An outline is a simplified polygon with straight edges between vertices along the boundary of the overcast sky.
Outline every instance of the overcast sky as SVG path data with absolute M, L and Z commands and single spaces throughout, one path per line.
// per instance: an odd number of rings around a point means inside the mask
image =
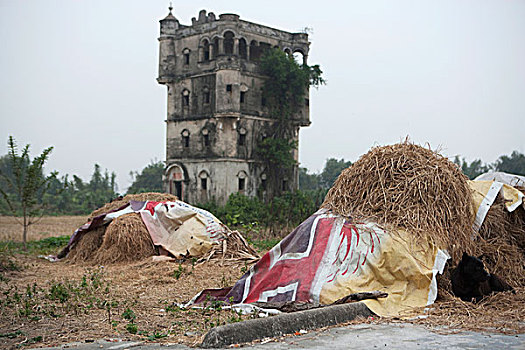
M 328 84 L 310 93 L 311 125 L 300 133 L 300 163 L 312 171 L 320 171 L 329 156 L 354 161 L 372 146 L 395 143 L 408 136 L 417 143 L 427 143 L 447 156 L 459 155 L 470 160 L 478 158 L 488 163 L 515 150 L 525 153 L 525 1 L 459 1 L 393 1 L 245 1 L 173 1 L 174 14 L 182 24 L 189 24 L 201 9 L 220 13 L 237 13 L 242 19 L 293 32 L 312 27 L 309 64 L 320 64 Z M 47 168 L 89 179 L 95 163 L 117 173 L 120 192 L 130 184 L 129 170 L 139 171 L 151 161 L 165 159 L 166 88 L 156 82 L 157 73 L 159 20 L 168 14 L 169 0 L 128 0 L 40 1 L 0 0 L 0 154 L 6 154 L 8 136 L 13 135 L 21 146 L 30 143 L 34 154 L 51 145 L 55 147 Z

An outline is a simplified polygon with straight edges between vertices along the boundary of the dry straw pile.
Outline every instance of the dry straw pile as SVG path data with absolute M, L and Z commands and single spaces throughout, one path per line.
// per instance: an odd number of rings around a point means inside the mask
M 98 228 L 84 234 L 81 238 L 71 249 L 67 257 L 72 263 L 103 264 L 138 261 L 147 257 L 155 255 L 156 251 L 151 238 L 139 214 L 135 213 L 130 213 L 122 216 L 115 219 L 107 225 Z M 127 195 L 121 199 L 113 201 L 96 210 L 90 214 L 90 219 L 99 215 L 113 211 L 121 207 L 131 201 L 172 201 L 177 200 L 176 196 L 170 194 L 158 193 L 142 193 L 140 194 L 131 194 Z
M 423 318 L 412 318 L 412 322 L 428 325 L 440 333 L 449 334 L 467 330 L 474 331 L 478 331 L 499 332 L 507 334 L 521 334 L 525 332 L 525 324 L 523 321 L 525 318 L 525 288 L 517 287 L 515 293 L 509 292 L 504 292 L 490 295 L 477 304 L 463 301 L 446 292 L 442 292 L 441 300 L 426 311 L 419 310 L 418 314 L 427 313 L 430 317 Z
M 404 229 L 419 238 L 429 238 L 440 247 L 445 248 L 456 257 L 460 255 L 459 249 L 472 252 L 474 248 L 472 238 L 473 209 L 470 189 L 467 183 L 467 178 L 456 165 L 436 152 L 406 141 L 399 144 L 373 148 L 356 162 L 342 172 L 328 193 L 322 206 L 338 214 L 356 219 L 371 219 L 386 227 Z
M 525 211 L 522 206 L 510 213 L 506 210 L 504 200 L 500 194 L 495 201 L 489 210 L 485 219 L 479 231 L 479 240 L 474 253 L 478 256 L 481 256 L 484 263 L 490 272 L 495 273 L 502 277 L 514 287 L 525 286 Z
M 429 239 L 450 252 L 453 258 L 444 274 L 438 276 L 439 294 L 438 301 L 429 312 L 431 317 L 418 321 L 431 325 L 450 326 L 445 329 L 465 329 L 498 331 L 512 333 L 522 333 L 525 329 L 523 322 L 525 313 L 525 210 L 521 207 L 511 213 L 506 210 L 504 200 L 500 194 L 490 208 L 479 232 L 473 232 L 474 211 L 471 191 L 466 178 L 457 166 L 442 156 L 430 150 L 407 142 L 394 145 L 374 148 L 364 155 L 354 164 L 342 172 L 326 196 L 323 206 L 339 214 L 356 219 L 372 219 L 394 232 L 396 228 L 404 229 L 416 238 L 413 242 L 417 244 L 418 239 Z M 498 275 L 515 288 L 515 293 L 509 292 L 493 294 L 476 304 L 461 301 L 450 294 L 450 267 L 455 267 L 463 251 L 472 255 L 481 256 L 488 271 Z
M 225 240 L 219 245 L 214 246 L 206 255 L 199 260 L 199 263 L 203 263 L 212 260 L 219 260 L 221 266 L 225 263 L 236 263 L 240 261 L 244 261 L 247 263 L 255 263 L 260 257 L 256 251 L 249 244 L 238 231 L 229 231 Z
M 108 224 L 86 233 L 80 239 L 71 249 L 67 257 L 72 263 L 104 264 L 139 261 L 158 253 L 144 223 L 138 213 L 130 213 L 117 218 Z M 240 261 L 253 262 L 259 258 L 258 254 L 246 241 L 238 231 L 230 231 L 220 245 L 214 245 L 212 249 L 205 257 L 201 258 L 200 262 L 207 262 L 211 260 L 220 260 L 221 264 L 225 262 Z M 102 214 L 116 210 L 131 201 L 172 201 L 177 200 L 176 196 L 170 194 L 154 193 L 137 194 L 127 195 L 123 198 L 107 204 L 91 213 L 90 219 Z
M 511 213 L 506 210 L 504 200 L 500 194 L 490 209 L 479 231 L 475 233 L 472 228 L 474 213 L 471 190 L 466 177 L 457 166 L 446 158 L 431 150 L 405 141 L 399 144 L 373 148 L 355 163 L 343 171 L 328 193 L 322 206 L 338 214 L 356 219 L 371 219 L 395 232 L 396 228 L 404 229 L 418 239 L 430 239 L 440 247 L 447 249 L 453 258 L 450 265 L 455 266 L 463 252 L 482 257 L 489 272 L 498 274 L 514 287 L 525 286 L 525 210 L 521 207 Z M 449 275 L 440 276 L 440 289 L 450 290 Z

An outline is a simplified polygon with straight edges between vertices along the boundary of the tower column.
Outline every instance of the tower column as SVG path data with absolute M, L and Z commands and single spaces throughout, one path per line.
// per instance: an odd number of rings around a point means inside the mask
M 198 51 L 198 62 L 200 62 L 204 61 L 204 48 L 201 46 L 199 46 Z
M 238 38 L 234 38 L 234 41 L 233 54 L 238 56 L 239 54 L 239 40 Z
M 218 38 L 218 42 L 217 55 L 223 55 L 224 53 L 224 39 L 222 38 Z

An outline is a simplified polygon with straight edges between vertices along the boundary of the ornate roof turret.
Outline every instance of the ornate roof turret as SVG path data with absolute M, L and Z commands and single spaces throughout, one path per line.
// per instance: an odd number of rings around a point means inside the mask
M 161 35 L 164 34 L 174 34 L 174 31 L 179 28 L 179 22 L 176 18 L 172 13 L 173 8 L 171 4 L 171 2 L 169 8 L 169 13 L 164 19 L 160 20 L 161 26 Z
M 165 18 L 160 21 L 164 21 L 171 20 L 177 21 L 176 17 L 172 14 L 173 6 L 172 8 L 171 2 L 169 8 L 169 13 Z

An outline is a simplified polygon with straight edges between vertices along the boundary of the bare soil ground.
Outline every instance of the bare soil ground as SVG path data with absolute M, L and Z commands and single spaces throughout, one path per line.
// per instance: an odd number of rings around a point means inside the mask
M 134 264 L 105 266 L 88 266 L 74 265 L 64 261 L 54 263 L 33 257 L 20 255 L 12 258 L 23 270 L 9 272 L 0 283 L 1 300 L 0 321 L 0 347 L 15 347 L 19 344 L 27 344 L 32 346 L 57 345 L 75 341 L 103 338 L 147 339 L 162 342 L 193 344 L 212 326 L 229 322 L 236 322 L 244 318 L 231 311 L 218 311 L 210 304 L 207 310 L 181 310 L 174 304 L 189 300 L 202 289 L 231 286 L 242 274 L 245 265 L 223 266 L 213 262 L 194 267 L 190 261 L 183 263 L 153 262 L 150 258 Z
M 206 331 L 216 325 L 239 321 L 248 317 L 228 310 L 221 310 L 211 303 L 205 310 L 181 310 L 175 304 L 190 300 L 195 294 L 206 288 L 218 288 L 233 285 L 248 267 L 242 263 L 226 266 L 213 261 L 197 266 L 194 261 L 176 262 L 155 262 L 150 258 L 131 264 L 116 264 L 108 266 L 95 266 L 72 264 L 66 260 L 53 263 L 32 255 L 19 253 L 15 254 L 5 250 L 0 252 L 0 328 L 0 348 L 16 348 L 21 346 L 49 346 L 100 338 L 116 338 L 150 340 L 159 342 L 195 344 Z M 31 228 L 30 241 L 49 237 L 69 235 L 85 221 L 86 217 L 45 217 Z M 13 217 L 0 217 L 0 240 L 18 240 L 21 229 Z

